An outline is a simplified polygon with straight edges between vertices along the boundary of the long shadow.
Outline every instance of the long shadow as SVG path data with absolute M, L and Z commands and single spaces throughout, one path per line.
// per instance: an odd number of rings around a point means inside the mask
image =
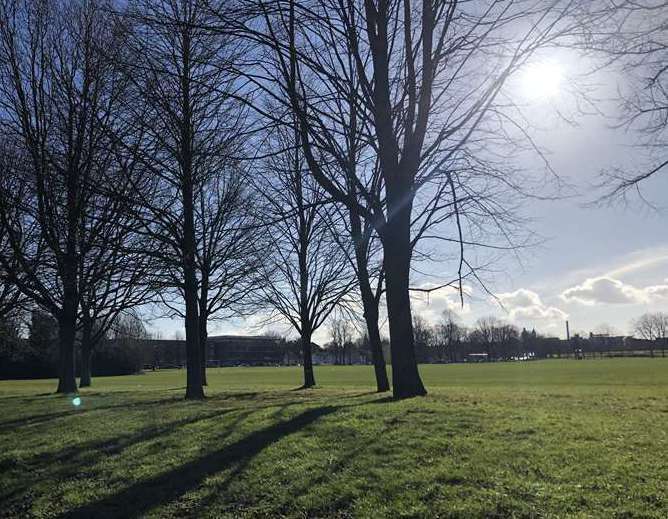
M 10 400 L 16 400 L 18 399 L 27 401 L 40 400 L 47 396 L 53 396 L 55 395 L 52 391 L 51 393 L 23 394 L 13 394 L 0 396 L 0 402 Z
M 131 446 L 174 431 L 175 428 L 193 424 L 222 416 L 227 414 L 242 411 L 240 418 L 244 418 L 255 412 L 267 409 L 278 408 L 272 416 L 277 417 L 294 403 L 287 403 L 282 405 L 270 404 L 251 407 L 231 407 L 204 414 L 197 415 L 143 428 L 138 430 L 103 439 L 96 439 L 71 445 L 57 451 L 38 454 L 22 461 L 22 465 L 31 466 L 47 466 L 56 463 L 65 462 L 70 466 L 75 462 L 79 461 L 75 467 L 69 471 L 65 469 L 57 472 L 60 477 L 67 477 L 71 471 L 76 472 L 79 467 L 89 462 L 94 462 L 96 457 L 101 455 L 108 456 L 114 455 Z M 0 472 L 12 466 L 10 460 L 0 461 Z
M 383 404 L 393 402 L 399 402 L 400 400 L 392 396 L 385 396 L 377 399 L 371 400 L 367 403 L 374 404 Z
M 73 408 L 63 411 L 33 415 L 2 422 L 0 422 L 0 432 L 14 429 L 25 426 L 29 426 L 40 425 L 66 417 L 79 415 L 97 411 L 120 409 L 131 410 L 169 403 L 183 402 L 183 399 L 178 397 L 167 397 L 163 398 L 133 402 L 108 405 L 98 405 L 88 408 Z M 226 393 L 217 394 L 206 399 L 204 402 L 212 402 L 230 400 L 253 400 L 263 394 L 256 392 L 240 392 L 238 393 L 230 392 Z M 83 395 L 84 401 L 89 400 L 98 395 L 97 393 L 93 395 Z M 107 397 L 115 393 L 101 393 L 100 396 Z
M 62 418 L 81 415 L 97 411 L 111 410 L 122 408 L 126 410 L 131 410 L 163 404 L 172 403 L 183 400 L 171 397 L 152 400 L 143 400 L 136 402 L 108 405 L 101 405 L 83 409 L 79 408 L 74 408 L 63 411 L 33 415 L 8 421 L 0 422 L 0 432 L 25 426 L 39 425 Z
M 83 466 L 89 463 L 93 463 L 99 458 L 106 456 L 112 456 L 135 444 L 150 440 L 159 436 L 173 432 L 175 428 L 193 424 L 223 415 L 238 409 L 226 409 L 220 411 L 186 418 L 144 428 L 131 432 L 107 438 L 88 441 L 74 444 L 58 451 L 38 454 L 22 462 L 22 465 L 43 467 L 55 464 L 63 464 L 62 468 L 54 470 L 49 476 L 68 477 L 71 473 L 75 473 Z M 10 461 L 0 461 L 0 472 L 10 467 Z
M 240 408 L 235 408 L 218 412 L 170 422 L 160 426 L 145 428 L 132 434 L 120 435 L 109 439 L 87 442 L 66 448 L 51 455 L 39 455 L 24 463 L 28 466 L 35 464 L 42 467 L 56 464 L 56 469 L 44 471 L 40 470 L 32 472 L 32 476 L 29 481 L 9 490 L 0 491 L 0 502 L 4 503 L 4 511 L 9 513 L 8 517 L 16 515 L 11 508 L 22 501 L 33 486 L 40 481 L 53 480 L 63 480 L 76 476 L 99 461 L 103 457 L 118 455 L 124 450 L 135 445 L 174 431 L 177 428 L 207 420 L 235 411 L 243 411 L 230 423 L 225 425 L 218 433 L 217 438 L 221 441 L 228 437 L 239 424 L 250 415 L 252 411 L 247 411 Z M 0 474 L 5 469 L 0 464 Z M 0 511 L 0 518 L 5 517 Z
M 226 447 L 153 478 L 139 482 L 118 493 L 68 512 L 60 516 L 64 518 L 136 517 L 163 503 L 174 501 L 187 492 L 198 487 L 207 477 L 240 463 L 245 464 L 267 447 L 284 437 L 294 433 L 314 422 L 323 416 L 333 413 L 338 407 L 326 406 L 308 410 L 288 420 L 280 422 L 250 434 L 244 438 Z
M 107 405 L 98 405 L 87 408 L 73 408 L 63 411 L 28 416 L 7 421 L 0 422 L 0 432 L 3 432 L 25 426 L 42 425 L 65 417 L 76 416 L 93 412 L 117 409 L 134 410 L 163 404 L 180 402 L 184 400 L 175 396 L 163 398 Z M 259 396 L 265 397 L 265 393 L 253 392 L 227 392 L 214 395 L 204 401 L 245 400 L 253 400 Z M 96 393 L 89 395 L 83 395 L 84 401 L 92 399 L 96 396 L 106 397 L 123 392 L 115 392 L 113 393 Z M 344 399 L 361 397 L 378 393 L 374 392 L 365 392 L 348 396 L 340 397 Z M 391 396 L 371 401 L 369 403 L 382 403 L 394 401 Z M 286 391 L 295 391 L 300 389 L 298 388 Z M 317 398 L 317 391 L 312 395 Z M 278 399 L 282 396 L 279 390 Z M 306 399 L 301 403 L 307 403 Z
M 222 483 L 216 485 L 215 491 L 202 499 L 196 504 L 192 516 L 197 517 L 200 515 L 205 515 L 205 511 L 218 496 L 223 492 L 227 491 L 231 483 L 238 480 L 243 474 L 252 458 L 248 457 L 239 461 L 232 472 L 228 475 Z M 360 453 L 367 449 L 371 442 L 356 442 L 354 448 L 343 458 L 336 462 L 336 464 L 328 466 L 327 470 L 319 475 L 314 475 L 309 481 L 309 487 L 312 488 L 329 480 L 334 472 L 341 471 L 354 462 Z M 333 409 L 337 410 L 356 407 L 363 404 L 354 404 L 338 405 Z M 377 392 L 370 392 L 341 397 L 350 399 L 365 396 L 369 394 L 377 394 Z M 390 427 L 386 426 L 379 433 L 376 437 L 383 437 Z M 327 516 L 326 511 L 323 511 L 322 516 Z

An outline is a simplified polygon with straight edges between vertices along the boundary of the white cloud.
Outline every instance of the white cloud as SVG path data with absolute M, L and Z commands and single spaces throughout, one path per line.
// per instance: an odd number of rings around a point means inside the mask
M 651 299 L 663 298 L 668 299 L 668 284 L 661 284 L 659 285 L 649 286 L 645 288 L 646 292 Z M 668 283 L 668 278 L 664 282 Z
M 510 318 L 514 320 L 521 320 L 525 319 L 530 320 L 561 321 L 567 319 L 567 314 L 560 309 L 553 306 L 548 306 L 543 303 L 540 297 L 537 293 L 527 289 L 521 288 L 513 292 L 497 294 L 497 297 L 503 306 L 508 310 Z
M 457 287 L 447 287 L 439 288 L 430 292 L 425 292 L 411 291 L 411 307 L 414 315 L 419 315 L 433 324 L 438 323 L 442 318 L 443 311 L 449 310 L 458 315 L 462 315 L 470 313 L 471 309 L 469 303 L 465 301 L 463 307 Z M 465 296 L 469 296 L 472 292 L 472 288 L 465 284 L 462 288 Z M 436 284 L 428 283 L 417 287 L 423 289 L 436 288 Z
M 603 276 L 587 279 L 581 284 L 569 288 L 562 292 L 561 297 L 564 301 L 575 301 L 586 305 L 605 304 L 642 304 L 668 297 L 668 284 L 661 284 L 642 287 L 636 287 L 609 276 Z

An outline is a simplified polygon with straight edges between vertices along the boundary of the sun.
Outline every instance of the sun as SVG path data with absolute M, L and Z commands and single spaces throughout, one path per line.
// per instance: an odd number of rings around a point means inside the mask
M 562 68 L 557 62 L 543 62 L 530 65 L 526 68 L 522 77 L 522 88 L 525 96 L 531 99 L 536 99 L 551 98 L 557 96 L 561 90 L 563 79 L 563 72 Z

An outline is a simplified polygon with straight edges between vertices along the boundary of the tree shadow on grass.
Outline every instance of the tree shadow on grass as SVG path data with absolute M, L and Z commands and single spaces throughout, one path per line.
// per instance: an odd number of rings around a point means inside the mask
M 297 432 L 320 418 L 336 411 L 339 407 L 331 406 L 324 406 L 302 412 L 294 417 L 254 432 L 242 439 L 226 447 L 152 478 L 141 481 L 115 494 L 65 513 L 59 517 L 66 518 L 137 517 L 160 505 L 177 500 L 181 496 L 202 484 L 206 478 L 237 464 L 245 465 L 265 448 L 287 436 Z
M 50 413 L 46 413 L 35 415 L 31 415 L 16 419 L 0 422 L 0 432 L 11 430 L 12 432 L 19 427 L 39 425 L 43 424 L 66 417 L 70 417 L 97 411 L 103 411 L 123 408 L 127 410 L 132 410 L 169 403 L 174 403 L 182 400 L 171 397 L 151 400 L 142 400 L 135 402 L 126 402 L 119 404 L 93 406 L 88 408 L 77 408 L 73 407 L 67 410 Z
M 31 502 L 30 493 L 35 484 L 45 481 L 55 481 L 78 477 L 83 473 L 87 473 L 100 461 L 120 454 L 125 450 L 135 445 L 172 433 L 179 428 L 215 418 L 240 409 L 228 409 L 173 421 L 108 438 L 74 444 L 56 452 L 39 454 L 20 462 L 21 470 L 30 471 L 31 477 L 21 481 L 16 485 L 7 485 L 4 489 L 0 487 L 0 501 L 4 503 L 4 512 L 9 512 L 9 516 L 18 516 L 14 509 L 22 503 Z M 10 459 L 0 462 L 0 473 L 17 468 L 17 464 Z M 238 417 L 234 424 L 248 416 L 249 412 L 244 412 Z M 1 511 L 0 517 L 4 517 Z
M 372 400 L 369 401 L 370 404 L 383 404 L 395 402 L 398 402 L 402 399 L 398 399 L 392 396 L 385 396 L 380 398 Z
M 130 446 L 173 432 L 177 428 L 219 417 L 237 409 L 226 409 L 219 411 L 172 421 L 121 434 L 116 436 L 76 443 L 55 452 L 49 452 L 37 454 L 21 462 L 24 466 L 49 467 L 55 464 L 57 468 L 49 474 L 50 477 L 57 476 L 61 478 L 69 477 L 84 467 L 95 463 L 104 457 L 118 454 Z M 9 468 L 10 460 L 0 461 L 0 471 Z
M 120 456 L 127 449 L 174 432 L 183 427 L 214 419 L 232 413 L 239 413 L 231 422 L 219 425 L 216 429 L 216 441 L 221 442 L 236 430 L 240 423 L 256 412 L 276 407 L 275 403 L 251 407 L 233 407 L 159 424 L 111 437 L 87 441 L 74 444 L 55 452 L 37 454 L 18 463 L 11 458 L 0 462 L 0 473 L 16 470 L 28 471 L 32 476 L 26 480 L 21 480 L 14 484 L 8 484 L 4 489 L 0 487 L 0 501 L 4 506 L 4 510 L 0 510 L 0 517 L 17 517 L 27 514 L 35 497 L 32 491 L 36 484 L 46 481 L 63 481 L 81 477 L 83 473 L 95 477 L 95 469 L 91 470 L 98 462 Z M 279 407 L 282 411 L 293 404 L 287 403 Z M 96 477 L 104 477 L 102 473 Z

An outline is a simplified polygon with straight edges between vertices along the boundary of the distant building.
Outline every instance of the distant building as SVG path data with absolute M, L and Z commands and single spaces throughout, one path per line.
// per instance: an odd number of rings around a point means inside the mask
M 624 336 L 612 336 L 608 334 L 598 334 L 590 333 L 589 339 L 592 349 L 597 351 L 602 350 L 608 351 L 611 350 L 623 350 L 627 338 Z
M 141 341 L 144 352 L 144 368 L 180 368 L 186 366 L 186 354 L 185 341 L 181 340 L 155 340 L 149 339 Z
M 258 366 L 267 365 L 277 365 L 282 363 L 284 354 L 280 339 L 268 336 L 246 336 L 223 335 L 207 337 L 207 357 L 208 365 L 223 366 L 246 365 Z
M 285 353 L 280 339 L 267 336 L 249 336 L 222 335 L 207 337 L 207 366 L 238 366 L 243 365 L 250 366 L 277 365 L 282 363 Z M 174 367 L 184 367 L 187 361 L 185 340 L 146 340 L 142 342 L 145 349 L 144 362 L 145 367 L 169 368 Z

